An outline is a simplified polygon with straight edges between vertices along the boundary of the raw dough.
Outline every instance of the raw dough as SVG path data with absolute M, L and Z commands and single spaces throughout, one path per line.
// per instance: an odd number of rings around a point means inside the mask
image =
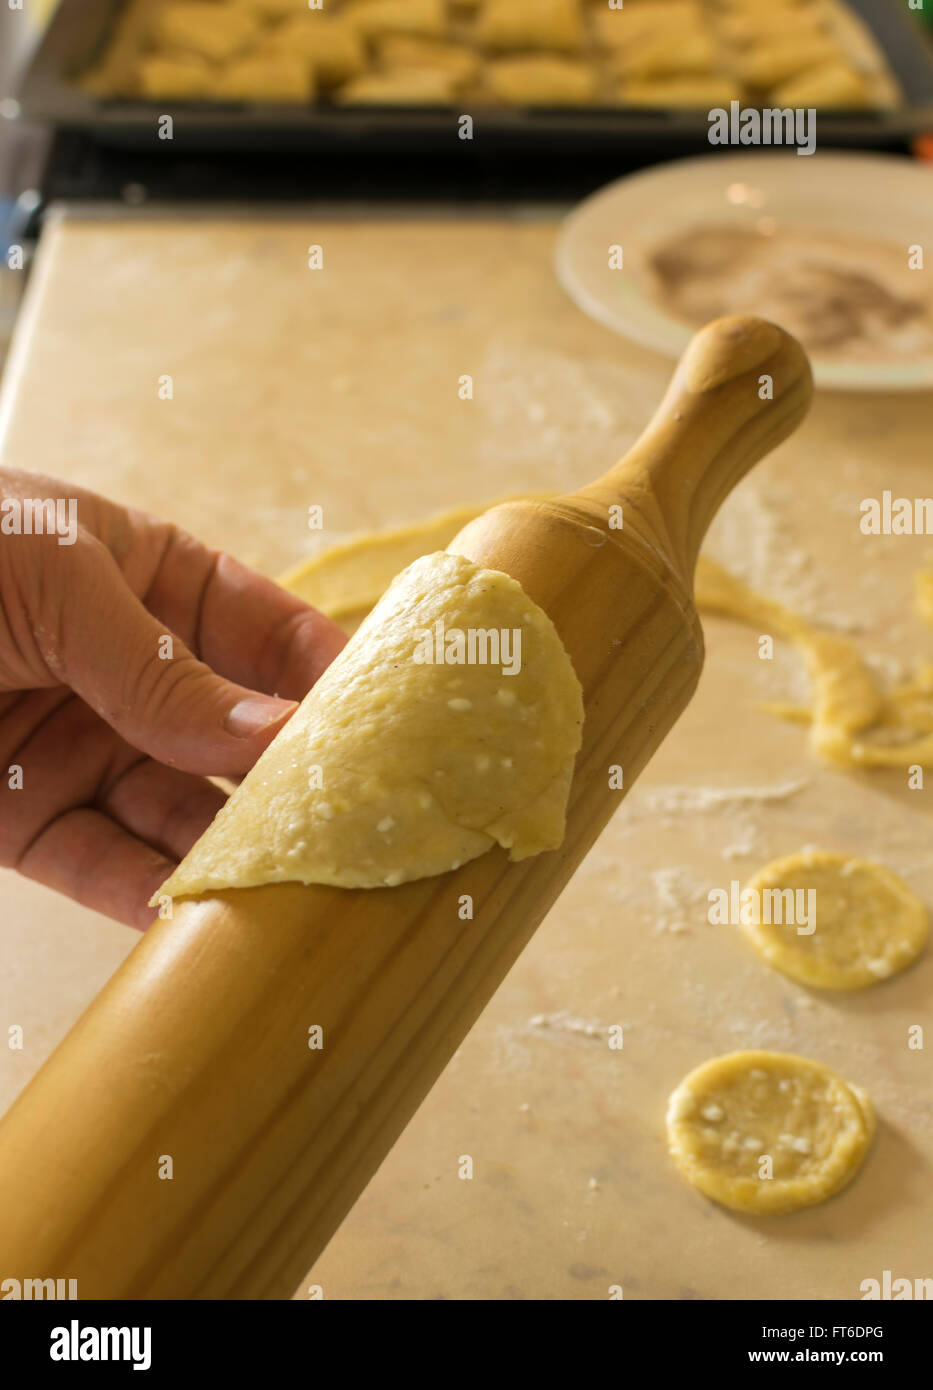
M 423 555 L 446 547 L 466 524 L 493 506 L 516 499 L 511 495 L 486 504 L 464 506 L 401 528 L 368 533 L 347 541 L 334 544 L 280 576 L 279 583 L 348 629 L 356 626 L 382 595 L 395 575 Z M 537 494 L 542 498 L 554 494 Z
M 875 1127 L 873 1107 L 867 1095 L 822 1065 L 799 1056 L 759 1051 L 737 1052 L 708 1061 L 689 1074 L 671 1094 L 667 1112 L 669 1150 L 684 1177 L 707 1196 L 738 1211 L 762 1214 L 786 1212 L 820 1202 L 838 1192 L 854 1177 L 868 1149 Z M 771 1177 L 761 1176 L 763 1156 L 771 1158 Z
M 286 880 L 359 888 L 387 886 L 446 872 L 500 844 L 515 861 L 559 846 L 564 834 L 566 805 L 583 719 L 582 691 L 554 625 L 512 578 L 455 555 L 436 553 L 418 560 L 400 575 L 159 893 L 177 896 Z M 497 630 L 521 631 L 520 663 L 474 660 L 473 665 L 417 661 L 424 633 L 437 636 L 439 624 L 447 638 Z
M 762 707 L 777 716 L 811 723 L 811 745 L 819 755 L 844 766 L 885 766 L 905 768 L 933 764 L 933 667 L 922 662 L 913 680 L 884 693 L 878 691 L 875 680 L 852 641 L 836 635 L 821 632 L 784 606 L 757 595 L 716 563 L 701 555 L 696 577 L 695 592 L 697 608 L 757 625 L 761 631 L 778 634 L 793 642 L 806 658 L 813 682 L 813 710 L 772 703 Z M 923 616 L 927 616 L 922 597 L 917 603 Z M 925 586 L 918 580 L 918 594 Z
M 804 851 L 770 863 L 753 876 L 746 886 L 761 893 L 771 890 L 814 891 L 815 929 L 810 933 L 799 934 L 797 926 L 763 922 L 741 925 L 749 941 L 770 965 L 806 985 L 832 989 L 858 989 L 884 980 L 911 965 L 924 947 L 928 933 L 928 913 L 922 900 L 891 871 L 874 862 L 823 851 Z
M 701 555 L 695 579 L 695 598 L 700 611 L 717 613 L 756 625 L 762 632 L 783 637 L 796 645 L 806 659 L 813 683 L 812 741 L 817 752 L 839 761 L 845 761 L 849 735 L 874 723 L 882 714 L 884 702 L 852 642 L 836 635 L 819 632 L 787 607 L 754 593 L 722 567 L 706 557 Z

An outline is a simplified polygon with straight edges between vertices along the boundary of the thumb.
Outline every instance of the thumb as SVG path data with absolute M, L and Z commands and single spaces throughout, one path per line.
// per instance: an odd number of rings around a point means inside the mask
M 58 593 L 59 613 L 56 650 L 44 653 L 49 667 L 130 744 L 162 762 L 192 773 L 237 775 L 249 769 L 297 706 L 297 702 L 274 698 L 219 677 L 161 624 L 130 590 L 109 550 L 93 537 L 83 538 L 70 554 Z

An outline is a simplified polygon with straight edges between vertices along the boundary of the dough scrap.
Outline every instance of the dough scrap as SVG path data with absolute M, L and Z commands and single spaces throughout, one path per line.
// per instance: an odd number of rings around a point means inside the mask
M 559 847 L 564 835 L 566 804 L 583 721 L 582 690 L 551 619 L 528 598 L 515 580 L 456 555 L 437 553 L 419 558 L 398 577 L 153 900 L 282 881 L 315 882 L 350 888 L 389 886 L 450 871 L 499 843 L 516 860 Z M 439 632 L 449 646 L 456 633 L 476 634 L 521 630 L 520 669 L 509 675 L 510 660 L 484 662 L 474 646 L 473 664 L 424 661 L 424 634 L 430 635 L 432 655 Z
M 491 507 L 515 499 L 513 494 L 490 503 L 463 506 L 402 527 L 366 533 L 352 539 L 334 544 L 279 576 L 279 583 L 346 628 L 355 627 L 376 603 L 396 574 L 425 554 L 447 547 L 462 528 Z M 554 494 L 544 493 L 536 496 L 546 497 Z
M 839 636 L 818 631 L 791 610 L 776 602 L 757 595 L 722 567 L 701 555 L 696 574 L 695 591 L 697 605 L 703 612 L 712 612 L 760 626 L 763 631 L 775 633 L 796 645 L 806 660 L 813 683 L 812 741 L 816 752 L 835 761 L 846 762 L 850 735 L 869 726 L 882 716 L 885 703 L 853 643 Z
M 823 1201 L 838 1192 L 854 1177 L 869 1147 L 875 1126 L 873 1106 L 867 1094 L 819 1063 L 795 1055 L 745 1050 L 712 1059 L 689 1073 L 670 1096 L 666 1119 L 669 1150 L 679 1171 L 691 1184 L 712 1199 L 737 1211 L 758 1214 L 787 1212 Z M 771 1158 L 771 1177 L 759 1176 L 764 1155 Z
M 745 886 L 763 894 L 773 890 L 814 891 L 815 931 L 801 935 L 796 925 L 771 922 L 742 923 L 743 933 L 768 964 L 806 985 L 832 989 L 857 989 L 876 984 L 909 967 L 923 950 L 928 934 L 928 913 L 922 900 L 895 874 L 876 862 L 824 851 L 803 851 L 770 863 L 756 873 Z
M 694 589 L 698 608 L 760 626 L 762 630 L 776 633 L 795 644 L 806 660 L 813 683 L 812 709 L 808 711 L 774 702 L 761 707 L 782 718 L 811 722 L 811 744 L 818 755 L 846 767 L 888 766 L 901 768 L 933 762 L 933 668 L 922 662 L 913 680 L 886 692 L 879 692 L 875 679 L 852 642 L 840 636 L 819 631 L 786 607 L 752 592 L 742 582 L 707 557 L 701 555 Z M 925 605 L 926 582 L 918 577 L 917 606 L 922 616 L 932 621 Z

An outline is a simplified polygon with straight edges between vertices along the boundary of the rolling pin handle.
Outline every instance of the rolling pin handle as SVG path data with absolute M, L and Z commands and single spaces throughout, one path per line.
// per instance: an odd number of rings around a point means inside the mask
M 601 508 L 622 504 L 624 525 L 633 527 L 655 548 L 666 552 L 687 585 L 691 586 L 699 549 L 710 522 L 727 495 L 756 462 L 792 432 L 806 414 L 812 395 L 812 381 L 808 358 L 799 343 L 777 325 L 752 316 L 733 316 L 712 321 L 692 339 L 652 420 L 628 454 L 605 475 L 573 496 Z

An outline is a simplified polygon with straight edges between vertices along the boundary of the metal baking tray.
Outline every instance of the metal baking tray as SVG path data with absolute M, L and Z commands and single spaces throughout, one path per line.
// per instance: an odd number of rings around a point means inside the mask
M 450 109 L 383 107 L 352 108 L 238 103 L 222 104 L 186 103 L 173 98 L 174 141 L 162 143 L 162 152 L 275 150 L 436 151 L 447 147 L 453 160 L 462 144 L 456 138 L 456 113 Z M 138 100 L 96 100 L 82 91 L 72 78 L 97 58 L 123 0 L 61 0 L 24 76 L 18 97 L 24 118 L 84 132 L 101 144 L 152 151 L 155 140 L 155 117 L 165 104 Z M 647 164 L 661 146 L 666 154 L 695 153 L 707 147 L 708 121 L 703 111 L 591 108 L 579 109 L 476 110 L 475 144 L 482 142 L 486 153 L 589 154 L 614 149 L 642 153 Z M 847 0 L 884 53 L 904 95 L 904 106 L 887 111 L 819 112 L 817 124 L 818 140 L 823 145 L 891 146 L 933 129 L 933 47 L 916 19 L 894 0 Z

